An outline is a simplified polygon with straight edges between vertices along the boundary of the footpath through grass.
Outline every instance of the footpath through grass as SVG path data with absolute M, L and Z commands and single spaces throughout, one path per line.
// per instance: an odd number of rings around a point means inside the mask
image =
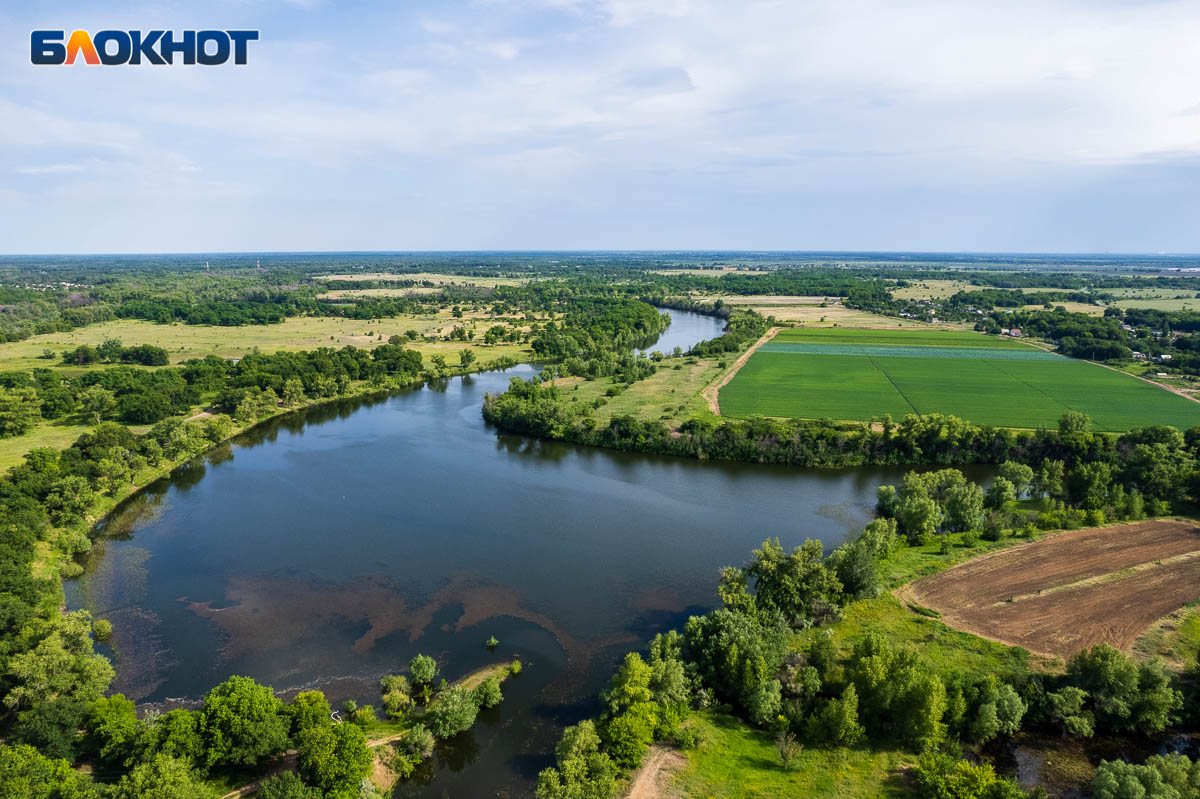
M 1088 413 L 1098 431 L 1117 432 L 1154 424 L 1168 424 L 1184 430 L 1200 424 L 1200 404 L 1133 377 L 1083 361 L 1053 355 L 1012 339 L 956 331 L 898 331 L 831 329 L 789 329 L 755 353 L 720 395 L 722 414 L 734 417 L 762 416 L 870 421 L 890 413 L 896 419 L 908 414 L 951 414 L 980 425 L 1019 428 L 1053 427 L 1067 410 Z

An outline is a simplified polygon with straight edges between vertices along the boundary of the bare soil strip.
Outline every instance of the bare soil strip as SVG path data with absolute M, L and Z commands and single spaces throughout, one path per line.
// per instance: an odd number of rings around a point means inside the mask
M 769 341 L 780 331 L 783 327 L 772 327 L 744 353 L 736 360 L 734 364 L 702 391 L 701 395 L 706 399 L 710 411 L 715 415 L 720 415 L 719 398 L 719 390 L 727 385 L 745 364 L 757 349 Z
M 642 766 L 634 776 L 625 799 L 666 799 L 670 794 L 667 789 L 671 775 L 687 763 L 686 758 L 676 750 L 658 746 L 652 748 Z
M 1150 624 L 1200 596 L 1200 567 L 1195 560 L 1200 550 L 1200 527 L 1188 522 L 1166 520 L 1064 532 L 1047 539 L 995 552 L 909 584 L 896 593 L 904 600 L 937 610 L 948 625 L 991 639 L 1024 647 L 1035 654 L 1065 658 L 1102 641 L 1127 650 Z

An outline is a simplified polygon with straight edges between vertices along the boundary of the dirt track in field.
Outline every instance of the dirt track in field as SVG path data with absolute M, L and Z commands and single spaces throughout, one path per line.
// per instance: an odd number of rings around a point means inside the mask
M 1084 648 L 1104 642 L 1126 651 L 1150 624 L 1200 596 L 1200 527 L 1193 523 L 1167 520 L 1064 532 L 1047 539 L 992 553 L 907 585 L 897 592 L 901 599 L 939 611 L 948 625 L 991 639 L 1023 647 L 1037 654 L 1067 658 Z
M 759 347 L 771 340 L 783 327 L 772 327 L 744 353 L 737 359 L 731 367 L 708 386 L 700 393 L 706 400 L 710 411 L 715 415 L 720 415 L 719 398 L 719 390 L 727 385 L 740 370 Z

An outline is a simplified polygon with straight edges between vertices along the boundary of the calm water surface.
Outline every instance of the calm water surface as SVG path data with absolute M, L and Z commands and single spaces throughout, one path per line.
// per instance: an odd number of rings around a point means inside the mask
M 503 391 L 511 376 L 532 376 L 532 367 L 458 379 L 372 401 L 353 401 L 308 410 L 255 430 L 151 487 L 107 523 L 83 577 L 67 585 L 70 603 L 113 621 L 117 689 L 141 702 L 193 701 L 230 674 L 247 674 L 283 693 L 317 686 L 335 701 L 350 698 L 378 703 L 377 678 L 400 670 L 418 651 L 435 655 L 449 680 L 497 659 L 519 657 L 527 667 L 506 685 L 504 704 L 483 714 L 475 730 L 441 748 L 422 780 L 400 787 L 396 796 L 528 796 L 538 771 L 550 763 L 558 729 L 594 711 L 594 697 L 622 653 L 711 606 L 719 568 L 740 562 L 768 536 L 793 546 L 812 536 L 833 547 L 868 521 L 876 485 L 900 479 L 896 470 L 817 471 L 636 456 L 499 434 L 480 419 L 484 393 Z M 654 349 L 667 350 L 720 334 L 721 322 L 708 317 L 672 311 L 675 321 Z M 482 643 L 492 634 L 502 642 L 494 654 Z

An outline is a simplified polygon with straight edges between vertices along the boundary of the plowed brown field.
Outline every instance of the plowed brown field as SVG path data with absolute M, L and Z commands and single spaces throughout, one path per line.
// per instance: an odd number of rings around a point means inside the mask
M 1200 526 L 1178 521 L 1151 521 L 1118 526 L 1064 532 L 1047 539 L 989 554 L 907 585 L 898 593 L 904 599 L 939 611 L 947 624 L 981 636 L 1023 647 L 1037 654 L 1068 658 L 1081 649 L 1102 642 L 1127 650 L 1148 625 L 1200 596 Z

